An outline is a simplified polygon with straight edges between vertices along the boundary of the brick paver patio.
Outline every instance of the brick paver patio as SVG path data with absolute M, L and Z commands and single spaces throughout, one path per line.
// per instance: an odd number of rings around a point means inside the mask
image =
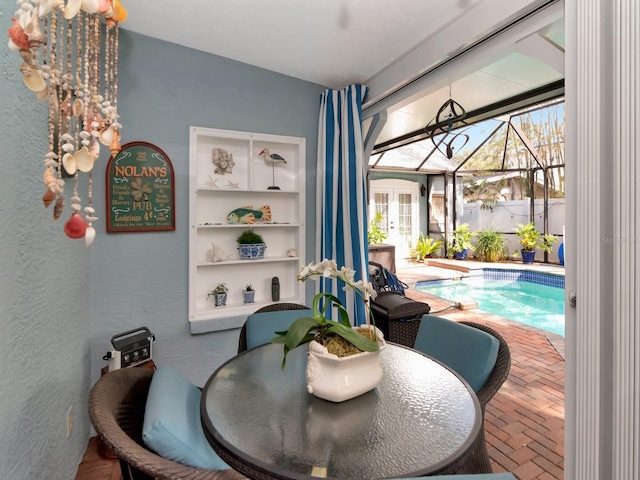
M 452 303 L 409 288 L 406 293 L 408 297 L 428 302 L 431 308 L 431 313 L 458 321 L 467 320 L 485 324 L 497 331 L 504 337 L 510 348 L 511 358 L 511 369 L 507 380 L 487 406 L 485 424 L 487 444 L 494 472 L 512 472 L 520 480 L 547 480 L 564 479 L 564 341 L 562 337 L 477 310 L 466 310 L 450 309 L 437 313 Z M 421 277 L 413 268 L 408 272 L 401 269 L 397 275 L 411 286 Z
M 504 337 L 510 348 L 512 363 L 508 379 L 487 406 L 485 426 L 488 448 L 494 472 L 513 472 L 519 480 L 548 480 L 564 478 L 564 345 L 563 338 L 477 310 L 466 310 L 449 309 L 440 312 L 451 303 L 409 288 L 406 296 L 429 303 L 433 314 L 457 320 L 468 320 L 488 325 Z M 89 444 L 75 480 L 120 480 L 121 476 L 117 462 L 100 458 L 97 454 L 95 436 Z M 398 276 L 412 286 L 416 280 L 425 277 L 426 270 L 412 268 L 407 270 L 399 270 Z

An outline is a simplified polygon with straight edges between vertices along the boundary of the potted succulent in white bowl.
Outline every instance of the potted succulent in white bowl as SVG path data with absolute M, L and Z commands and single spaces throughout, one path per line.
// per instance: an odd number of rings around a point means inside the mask
M 207 298 L 214 296 L 215 306 L 222 306 L 226 305 L 228 290 L 228 286 L 224 283 L 219 283 L 215 288 L 208 293 Z
M 248 229 L 241 233 L 236 240 L 239 245 L 238 249 L 240 254 L 241 259 L 259 259 L 264 257 L 266 246 L 262 236 L 254 231 L 253 229 Z
M 352 326 L 347 312 L 340 299 L 328 292 L 321 292 L 314 297 L 312 307 L 313 316 L 300 318 L 293 322 L 288 330 L 279 332 L 272 342 L 284 344 L 284 355 L 282 365 L 284 370 L 288 352 L 308 343 L 306 377 L 308 391 L 317 397 L 336 402 L 341 402 L 360 395 L 375 388 L 382 378 L 382 371 L 379 361 L 379 353 L 386 345 L 382 332 L 370 321 L 372 317 L 368 305 L 368 297 L 375 298 L 376 292 L 370 283 L 354 279 L 355 271 L 344 267 L 338 269 L 335 261 L 326 259 L 321 262 L 304 266 L 298 275 L 298 280 L 305 281 L 310 278 L 332 278 L 345 282 L 344 291 L 352 290 L 355 296 L 364 302 L 367 315 L 367 322 L 359 327 Z M 336 322 L 326 317 L 327 312 L 332 306 L 337 309 L 340 320 Z
M 243 300 L 245 304 L 250 303 L 254 303 L 255 293 L 254 286 L 253 288 L 252 284 L 247 284 L 244 289 L 242 293 L 243 293 Z

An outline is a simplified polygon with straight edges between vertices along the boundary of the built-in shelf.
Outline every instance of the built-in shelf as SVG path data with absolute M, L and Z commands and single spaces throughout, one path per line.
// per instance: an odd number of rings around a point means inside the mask
M 304 196 L 300 191 L 304 180 L 305 152 L 305 139 L 301 138 L 214 129 L 190 127 L 189 262 L 189 318 L 192 334 L 240 327 L 249 315 L 261 307 L 273 303 L 271 287 L 273 277 L 278 277 L 280 285 L 280 302 L 304 303 L 304 285 L 295 278 L 304 262 Z M 255 260 L 244 260 L 239 258 L 236 237 L 249 228 L 256 230 L 264 239 L 267 246 L 264 258 Z M 254 224 L 230 223 L 227 218 L 230 213 L 242 206 L 261 211 L 268 205 L 272 219 L 256 218 Z M 212 298 L 207 299 L 207 294 L 220 283 L 226 283 L 229 289 L 226 306 L 216 306 Z M 242 291 L 249 282 L 256 290 L 255 303 L 243 304 Z M 284 158 L 286 162 L 270 163 L 259 153 L 265 149 Z M 211 261 L 210 254 L 215 251 L 216 261 Z

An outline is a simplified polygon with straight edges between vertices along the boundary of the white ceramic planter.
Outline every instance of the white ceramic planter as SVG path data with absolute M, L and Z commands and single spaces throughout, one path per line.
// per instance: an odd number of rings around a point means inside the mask
M 308 392 L 320 398 L 335 402 L 341 402 L 358 396 L 371 390 L 376 387 L 382 378 L 382 370 L 379 360 L 380 351 L 387 346 L 381 330 L 376 329 L 378 342 L 380 350 L 376 352 L 366 352 L 346 357 L 339 357 L 328 353 L 326 347 L 312 340 L 308 345 L 306 375 Z

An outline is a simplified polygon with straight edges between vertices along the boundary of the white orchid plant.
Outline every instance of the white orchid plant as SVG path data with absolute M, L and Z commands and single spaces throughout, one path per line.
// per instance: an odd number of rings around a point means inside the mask
M 328 292 L 322 292 L 315 295 L 312 306 L 313 317 L 306 317 L 300 318 L 293 322 L 287 331 L 275 332 L 278 336 L 273 338 L 272 343 L 284 343 L 284 355 L 282 367 L 284 369 L 288 352 L 313 340 L 323 343 L 323 339 L 332 335 L 337 335 L 350 343 L 359 350 L 371 352 L 379 349 L 375 334 L 375 329 L 369 329 L 368 337 L 354 330 L 351 325 L 348 313 L 340 299 Z M 372 318 L 368 302 L 369 298 L 375 299 L 377 294 L 371 283 L 363 280 L 355 281 L 355 270 L 345 267 L 338 268 L 334 260 L 325 259 L 318 263 L 311 263 L 301 268 L 297 276 L 298 280 L 303 282 L 310 278 L 333 278 L 344 282 L 343 291 L 352 290 L 364 303 L 367 314 L 367 326 Z M 332 306 L 337 309 L 339 316 L 339 321 L 334 321 L 326 318 L 326 312 Z

